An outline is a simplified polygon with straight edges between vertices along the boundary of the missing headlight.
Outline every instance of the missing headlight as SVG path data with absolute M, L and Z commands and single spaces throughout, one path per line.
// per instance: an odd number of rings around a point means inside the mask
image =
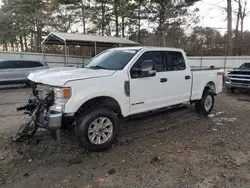
M 54 92 L 52 89 L 47 95 L 45 99 L 45 101 L 47 105 L 48 106 L 52 106 L 54 103 Z
M 32 92 L 34 96 L 38 96 L 37 85 L 37 83 L 30 81 L 31 89 L 32 87 Z
M 52 90 L 49 85 L 38 84 L 36 88 L 38 95 L 39 99 L 44 100 L 51 91 Z

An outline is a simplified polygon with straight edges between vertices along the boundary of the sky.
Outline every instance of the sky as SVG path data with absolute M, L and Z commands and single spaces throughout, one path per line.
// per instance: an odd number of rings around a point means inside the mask
M 200 14 L 200 25 L 205 27 L 209 27 L 216 28 L 222 33 L 225 33 L 227 29 L 227 15 L 226 10 L 227 4 L 227 0 L 203 0 L 200 2 L 196 3 L 196 5 L 194 5 L 200 9 L 199 16 Z M 236 14 L 238 6 L 235 2 L 232 6 L 233 14 L 233 28 L 235 28 L 236 24 Z M 244 25 L 244 30 L 249 30 L 250 32 L 250 14 L 245 18 Z M 247 5 L 247 10 L 250 11 L 250 0 L 246 0 L 249 1 Z M 232 0 L 233 3 L 234 0 Z
M 200 0 L 202 1 L 197 3 L 194 5 L 200 9 L 199 15 L 200 19 L 200 21 L 199 25 L 206 27 L 210 27 L 218 29 L 222 34 L 226 32 L 227 28 L 227 22 L 226 18 L 227 18 L 226 14 L 227 0 Z M 236 23 L 236 16 L 235 12 L 237 11 L 237 4 L 233 2 L 233 28 L 235 28 Z M 249 30 L 250 32 L 250 13 L 247 18 L 245 20 L 244 26 L 244 30 Z M 247 9 L 249 12 L 250 10 L 250 2 L 248 2 Z M 3 0 L 0 0 L 0 5 L 2 1 Z

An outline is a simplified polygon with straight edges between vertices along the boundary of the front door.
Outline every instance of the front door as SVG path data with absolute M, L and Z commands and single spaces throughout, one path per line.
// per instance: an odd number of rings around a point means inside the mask
M 168 82 L 166 76 L 166 66 L 164 60 L 164 52 L 158 51 L 145 51 L 139 58 L 131 68 L 130 71 L 130 114 L 136 114 L 142 112 L 153 110 L 164 106 L 164 102 L 166 97 L 166 90 Z M 144 76 L 133 75 L 132 70 L 137 67 L 141 67 L 142 63 L 148 60 L 153 61 L 156 66 L 156 75 L 151 77 L 142 77 Z

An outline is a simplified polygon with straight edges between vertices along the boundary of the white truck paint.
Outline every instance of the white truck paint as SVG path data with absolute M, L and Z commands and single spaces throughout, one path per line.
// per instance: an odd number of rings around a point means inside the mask
M 119 48 L 111 49 L 99 55 L 91 61 L 86 68 L 57 68 L 40 71 L 30 74 L 29 79 L 36 83 L 61 88 L 70 88 L 71 92 L 70 98 L 63 103 L 57 103 L 54 105 L 62 105 L 62 108 L 52 108 L 55 109 L 61 109 L 59 113 L 74 115 L 85 104 L 89 101 L 101 97 L 106 97 L 114 99 L 118 104 L 121 111 L 120 115 L 124 117 L 186 102 L 201 101 L 205 90 L 210 89 L 216 95 L 222 91 L 223 81 L 223 74 L 221 70 L 217 69 L 204 69 L 192 70 L 188 65 L 186 56 L 183 50 L 179 49 L 171 48 L 143 47 L 132 47 L 128 48 Z M 105 54 L 122 51 L 123 55 L 127 53 L 131 58 L 121 69 L 113 70 L 104 67 L 99 67 L 91 68 L 91 64 L 97 65 L 106 58 Z M 143 60 L 143 66 L 148 65 L 152 65 L 155 69 L 151 67 L 148 72 L 151 76 L 132 77 L 138 73 L 132 68 L 138 66 L 135 64 L 145 57 L 148 57 Z M 126 83 L 130 90 L 126 92 Z M 159 70 L 156 74 L 152 73 L 159 68 Z M 151 58 L 150 54 L 158 54 Z M 144 69 L 139 71 L 143 74 Z M 129 95 L 125 94 L 129 91 Z M 174 64 L 175 62 L 178 66 Z
M 75 113 L 79 108 L 83 104 L 92 98 L 104 96 L 111 97 L 119 103 L 124 117 L 135 114 L 185 102 L 197 100 L 201 99 L 202 94 L 206 85 L 211 82 L 215 85 L 214 92 L 217 94 L 222 91 L 222 81 L 221 74 L 217 75 L 222 70 L 205 70 L 191 71 L 190 67 L 186 63 L 186 69 L 181 71 L 159 72 L 154 77 L 150 77 L 137 79 L 131 79 L 129 71 L 138 58 L 144 53 L 148 51 L 176 51 L 181 52 L 186 62 L 187 62 L 185 53 L 180 49 L 148 47 L 139 47 L 137 48 L 124 48 L 124 50 L 129 49 L 140 49 L 140 51 L 126 66 L 123 70 L 116 71 L 112 70 L 104 70 L 100 69 L 96 70 L 81 68 L 55 68 L 40 71 L 30 74 L 29 79 L 32 81 L 52 86 L 69 87 L 72 89 L 72 96 L 66 104 L 64 109 L 64 113 Z M 130 81 L 130 89 L 131 93 L 129 98 L 124 93 L 124 81 Z M 165 77 L 169 80 L 165 83 L 161 83 L 160 79 Z M 188 80 L 184 80 L 186 75 L 192 78 Z M 140 102 L 145 102 L 140 105 L 131 105 Z

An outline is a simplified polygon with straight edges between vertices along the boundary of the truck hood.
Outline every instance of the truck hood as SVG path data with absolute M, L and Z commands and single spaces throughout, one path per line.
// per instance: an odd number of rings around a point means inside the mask
M 233 75 L 235 74 L 242 75 L 240 74 L 245 75 L 250 75 L 250 70 L 236 69 L 235 69 L 231 71 L 227 74 Z
M 62 68 L 52 68 L 44 70 L 36 71 L 32 73 L 28 76 L 28 79 L 34 82 L 54 86 L 58 86 L 63 87 L 66 82 L 76 80 L 82 79 L 86 79 L 100 77 L 110 76 L 116 71 L 112 70 L 94 69 L 96 70 L 83 68 L 65 67 L 60 67 Z

